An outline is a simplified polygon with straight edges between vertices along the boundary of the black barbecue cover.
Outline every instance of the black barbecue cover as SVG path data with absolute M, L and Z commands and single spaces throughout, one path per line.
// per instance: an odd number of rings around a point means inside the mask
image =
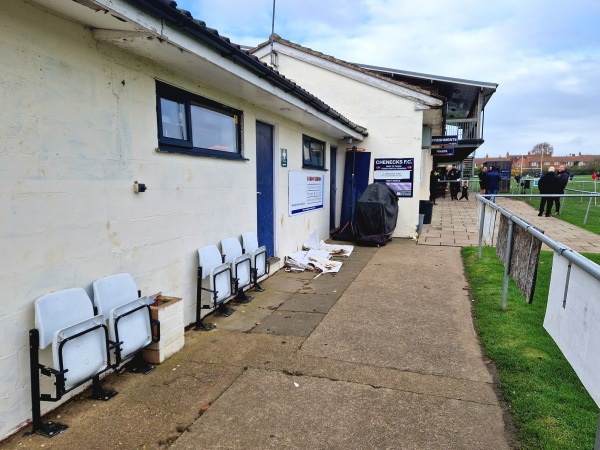
M 398 213 L 398 199 L 394 190 L 384 183 L 373 183 L 368 186 L 358 200 L 356 205 L 355 220 L 356 242 L 361 245 L 370 245 L 374 246 L 385 245 L 391 238 L 396 225 Z

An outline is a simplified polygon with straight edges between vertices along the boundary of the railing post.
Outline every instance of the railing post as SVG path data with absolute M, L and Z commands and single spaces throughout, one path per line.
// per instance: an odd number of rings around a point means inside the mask
M 510 265 L 512 249 L 512 243 L 513 231 L 514 225 L 512 219 L 509 218 L 509 224 L 505 256 L 504 264 L 505 268 L 504 275 L 503 291 L 502 300 L 502 305 L 501 307 L 502 311 L 506 311 L 509 281 Z
M 592 198 L 590 196 L 589 200 L 588 205 L 585 216 L 583 224 L 585 225 L 587 222 L 588 214 L 591 206 L 591 202 Z
M 482 201 L 481 204 L 481 208 L 479 224 L 479 236 L 478 255 L 478 259 L 481 259 L 482 255 L 482 247 L 483 235 L 484 225 L 485 211 L 486 203 Z

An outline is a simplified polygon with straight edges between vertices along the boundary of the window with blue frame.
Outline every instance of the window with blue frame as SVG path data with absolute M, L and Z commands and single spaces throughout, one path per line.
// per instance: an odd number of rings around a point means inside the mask
M 156 82 L 157 100 L 157 111 L 159 150 L 169 152 L 234 159 L 242 159 L 242 134 L 241 125 L 243 116 L 241 111 L 236 109 L 160 82 Z
M 325 142 L 313 138 L 305 135 L 303 135 L 303 167 L 324 170 L 325 168 Z

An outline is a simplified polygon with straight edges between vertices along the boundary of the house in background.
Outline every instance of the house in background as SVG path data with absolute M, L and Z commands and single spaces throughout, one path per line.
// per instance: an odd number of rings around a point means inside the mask
M 532 175 L 541 171 L 547 171 L 550 166 L 557 167 L 564 164 L 568 170 L 579 170 L 591 173 L 594 169 L 600 165 L 600 155 L 585 155 L 580 152 L 576 156 L 574 153 L 565 156 L 555 155 L 532 155 L 529 153 L 521 155 L 511 155 L 507 152 L 505 157 L 493 157 L 475 158 L 475 167 L 481 168 L 483 165 L 487 165 L 491 161 L 510 161 L 512 165 L 512 171 L 527 172 L 531 172 Z
M 0 204 L 2 209 L 0 275 L 5 295 L 0 302 L 1 360 L 3 379 L 1 386 L 0 439 L 12 433 L 31 417 L 28 331 L 34 327 L 34 300 L 48 292 L 80 286 L 92 297 L 92 282 L 104 276 L 128 271 L 144 294 L 158 292 L 183 298 L 185 325 L 195 321 L 198 248 L 247 231 L 257 231 L 260 243 L 269 246 L 269 255 L 283 256 L 297 250 L 315 227 L 324 239 L 329 231 L 329 181 L 324 151 L 350 139 L 359 143 L 368 131 L 200 22 L 172 6 L 173 2 L 157 0 L 52 0 L 0 2 L 0 53 L 4 62 L 0 71 L 0 84 L 3 88 L 2 137 L 0 144 Z M 308 197 L 300 191 L 308 176 L 320 191 L 317 202 L 290 213 L 289 190 L 294 190 L 299 203 Z M 134 181 L 147 185 L 146 192 L 134 193 Z M 311 150 L 306 158 L 302 148 L 308 141 Z M 288 152 L 284 167 L 281 148 Z M 46 409 L 56 404 L 42 403 Z M 290 179 L 300 186 L 289 186 Z
M 468 173 L 472 171 L 470 157 L 483 142 L 483 109 L 496 89 L 497 84 L 455 79 L 346 62 L 273 35 L 270 40 L 253 49 L 252 53 L 287 77 L 300 83 L 313 93 L 328 100 L 333 107 L 346 112 L 370 130 L 360 146 L 372 155 L 369 182 L 377 181 L 377 169 L 375 161 L 400 160 L 413 160 L 414 164 L 412 195 L 399 197 L 399 215 L 394 237 L 413 237 L 418 220 L 419 202 L 429 198 L 429 172 L 433 167 L 466 161 L 462 169 Z M 454 135 L 455 141 L 450 147 L 438 145 L 431 139 Z

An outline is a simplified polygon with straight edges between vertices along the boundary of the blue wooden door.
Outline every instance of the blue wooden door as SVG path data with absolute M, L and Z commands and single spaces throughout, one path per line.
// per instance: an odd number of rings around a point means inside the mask
M 257 121 L 256 124 L 256 151 L 257 199 L 257 234 L 259 245 L 265 245 L 267 249 L 267 256 L 275 256 L 274 251 L 274 209 L 273 202 L 274 198 L 273 187 L 274 158 L 273 143 L 273 126 Z

